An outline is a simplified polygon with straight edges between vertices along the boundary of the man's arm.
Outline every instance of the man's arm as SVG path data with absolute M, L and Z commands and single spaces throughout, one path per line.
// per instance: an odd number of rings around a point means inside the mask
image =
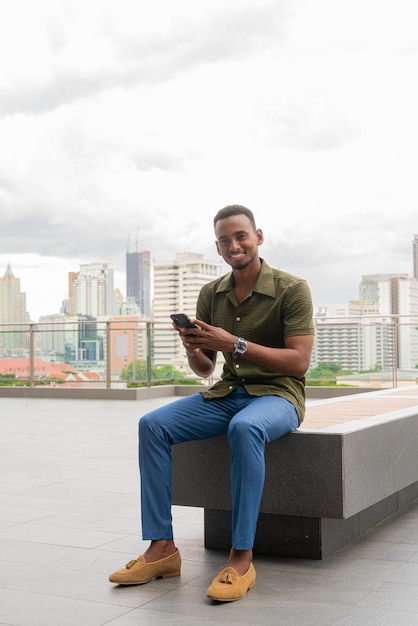
M 314 338 L 314 335 L 297 335 L 285 339 L 284 348 L 273 348 L 247 341 L 247 349 L 242 358 L 246 359 L 271 371 L 299 378 L 303 377 L 309 366 Z M 228 352 L 234 352 L 234 345 L 238 337 L 219 327 L 215 327 L 198 320 L 192 320 L 199 326 L 199 330 L 188 331 L 189 335 L 182 338 L 189 357 L 189 363 L 195 373 L 202 376 L 209 376 L 213 371 L 215 364 L 217 351 Z M 212 363 L 212 369 L 207 375 L 200 372 L 205 371 L 205 367 L 209 369 L 209 362 Z M 196 348 L 200 351 L 190 356 Z
M 213 351 L 203 350 L 199 348 L 196 348 L 191 351 L 186 351 L 188 358 L 189 364 L 194 373 L 201 377 L 206 378 L 210 376 L 213 372 L 215 368 L 216 362 L 217 352 Z
M 300 378 L 304 376 L 309 367 L 314 338 L 314 335 L 300 335 L 287 338 L 284 343 L 284 348 L 271 348 L 259 345 L 251 342 L 247 342 L 247 350 L 242 357 L 271 371 Z

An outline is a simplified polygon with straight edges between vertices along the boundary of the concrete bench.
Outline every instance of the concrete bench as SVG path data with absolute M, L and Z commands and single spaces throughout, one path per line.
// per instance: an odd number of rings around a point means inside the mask
M 254 552 L 291 557 L 322 559 L 357 537 L 418 497 L 418 386 L 317 401 L 308 407 L 306 417 L 300 429 L 266 446 L 266 477 L 254 548 Z M 181 444 L 173 446 L 173 504 L 204 508 L 204 541 L 207 548 L 228 550 L 231 543 L 231 505 L 229 475 L 229 448 L 225 435 L 208 440 Z

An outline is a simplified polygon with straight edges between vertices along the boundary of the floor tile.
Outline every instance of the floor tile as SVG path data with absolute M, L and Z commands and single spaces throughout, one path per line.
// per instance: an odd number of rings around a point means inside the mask
M 156 581 L 140 586 L 122 587 L 108 583 L 109 574 L 143 552 L 148 544 L 141 539 L 136 439 L 138 416 L 169 401 L 173 398 L 138 401 L 101 401 L 0 398 L 2 435 L 0 445 L 0 626 L 138 626 L 156 625 L 179 626 L 231 624 L 313 626 L 382 626 L 397 623 L 407 626 L 418 623 L 418 500 L 323 561 L 316 561 L 256 555 L 257 585 L 241 602 L 215 604 L 206 598 L 206 587 L 226 562 L 226 552 L 204 549 L 203 511 L 192 507 L 173 507 L 174 528 L 183 563 L 181 577 Z

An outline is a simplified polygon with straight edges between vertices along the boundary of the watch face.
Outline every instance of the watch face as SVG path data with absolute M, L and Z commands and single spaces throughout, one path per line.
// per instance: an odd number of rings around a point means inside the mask
M 235 353 L 242 354 L 246 351 L 247 347 L 247 344 L 245 340 L 241 339 L 239 339 L 235 344 Z

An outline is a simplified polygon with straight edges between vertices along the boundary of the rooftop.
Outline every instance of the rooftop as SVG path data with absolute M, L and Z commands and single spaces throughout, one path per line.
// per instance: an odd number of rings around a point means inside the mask
M 108 574 L 142 552 L 146 544 L 141 540 L 139 518 L 136 434 L 138 417 L 150 409 L 173 400 L 174 396 L 135 400 L 74 399 L 0 397 L 1 440 L 0 512 L 0 624 L 18 626 L 101 626 L 218 624 L 225 621 L 232 624 L 353 625 L 416 625 L 418 621 L 418 500 L 408 507 L 323 561 L 281 558 L 256 555 L 257 584 L 244 600 L 235 603 L 213 604 L 206 599 L 205 591 L 212 578 L 225 564 L 226 553 L 205 549 L 203 543 L 203 513 L 199 508 L 173 507 L 176 542 L 182 554 L 183 564 L 181 578 L 153 581 L 146 585 L 121 588 L 108 583 Z M 303 429 L 344 428 L 360 415 L 366 420 L 418 407 L 418 386 L 370 394 L 310 402 Z

